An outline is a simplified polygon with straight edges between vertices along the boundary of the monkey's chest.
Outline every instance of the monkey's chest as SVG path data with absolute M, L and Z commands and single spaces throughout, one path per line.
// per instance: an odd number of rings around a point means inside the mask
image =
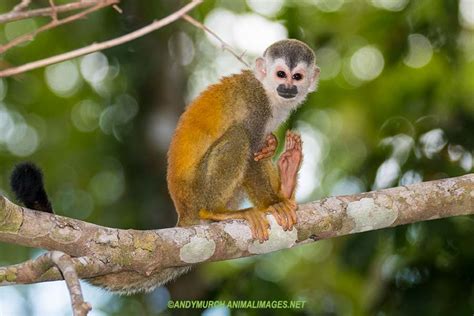
M 282 123 L 286 121 L 290 114 L 293 108 L 288 106 L 276 106 L 273 110 L 271 115 L 265 125 L 264 134 L 267 135 L 275 131 Z

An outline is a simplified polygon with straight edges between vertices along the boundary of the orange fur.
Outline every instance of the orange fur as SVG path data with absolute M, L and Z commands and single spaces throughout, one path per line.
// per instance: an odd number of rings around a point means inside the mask
M 186 207 L 181 201 L 189 199 L 188 185 L 182 185 L 185 183 L 189 184 L 195 176 L 198 163 L 213 144 L 236 120 L 242 119 L 245 114 L 245 106 L 233 98 L 243 87 L 246 83 L 246 77 L 253 77 L 252 72 L 246 71 L 241 74 L 223 78 L 220 82 L 209 87 L 191 103 L 182 115 L 179 121 L 168 152 L 168 173 L 167 177 L 169 190 L 178 213 L 182 217 Z M 232 108 L 240 108 L 240 111 L 233 111 Z

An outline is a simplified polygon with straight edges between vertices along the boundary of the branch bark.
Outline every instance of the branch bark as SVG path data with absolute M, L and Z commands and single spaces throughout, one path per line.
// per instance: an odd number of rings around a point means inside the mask
M 297 226 L 291 231 L 284 231 L 276 223 L 272 216 L 268 214 L 271 225 L 270 239 L 262 244 L 252 239 L 250 229 L 244 221 L 228 221 L 188 227 L 179 227 L 146 231 L 114 229 L 52 214 L 30 210 L 16 205 L 0 195 L 0 241 L 14 244 L 60 251 L 71 256 L 79 278 L 85 278 L 123 271 L 135 271 L 144 275 L 150 275 L 168 267 L 182 266 L 204 262 L 224 260 L 266 253 L 328 238 L 417 222 L 461 215 L 474 214 L 474 173 L 465 176 L 358 194 L 326 198 L 322 200 L 299 205 Z M 0 285 L 38 282 L 63 279 L 58 269 L 53 267 L 45 273 L 28 273 L 31 262 L 0 268 Z

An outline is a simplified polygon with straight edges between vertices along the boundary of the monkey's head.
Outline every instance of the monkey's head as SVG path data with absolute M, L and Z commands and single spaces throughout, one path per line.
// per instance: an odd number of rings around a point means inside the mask
M 307 94 L 316 90 L 319 77 L 320 70 L 315 63 L 316 59 L 313 50 L 303 42 L 293 39 L 288 39 L 279 41 L 273 44 L 266 49 L 263 56 L 256 60 L 255 73 L 256 78 L 262 83 L 269 96 L 273 99 L 279 99 L 280 102 L 287 102 L 291 104 L 298 104 L 306 98 Z

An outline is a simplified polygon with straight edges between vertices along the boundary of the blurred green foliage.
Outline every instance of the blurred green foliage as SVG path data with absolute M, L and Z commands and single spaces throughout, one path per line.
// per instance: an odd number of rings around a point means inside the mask
M 217 0 L 204 2 L 192 15 L 202 21 L 213 14 L 230 14 L 237 22 L 239 17 L 257 17 L 285 26 L 288 37 L 301 39 L 316 49 L 322 76 L 319 88 L 280 130 L 279 137 L 287 127 L 300 130 L 305 141 L 305 163 L 301 176 L 300 200 L 305 201 L 337 194 L 348 194 L 386 187 L 461 175 L 472 172 L 474 147 L 474 29 L 472 1 L 434 0 L 358 0 L 270 1 Z M 0 192 L 12 199 L 7 180 L 14 164 L 24 160 L 34 161 L 44 169 L 47 189 L 58 214 L 113 227 L 147 229 L 173 226 L 176 218 L 166 187 L 166 151 L 173 128 L 186 103 L 209 82 L 241 66 L 237 61 L 211 43 L 202 31 L 181 21 L 130 43 L 68 62 L 0 80 Z M 305 308 L 300 310 L 206 310 L 207 315 L 468 315 L 474 314 L 474 222 L 472 216 L 426 222 L 334 239 L 262 256 L 204 265 L 168 286 L 153 293 L 125 298 L 114 297 L 112 303 L 98 309 L 107 315 L 198 314 L 203 311 L 166 310 L 166 299 L 253 300 L 306 300 Z M 1 67 L 19 64 L 60 53 L 127 33 L 175 10 L 184 1 L 123 1 L 121 16 L 109 8 L 93 14 L 88 18 L 37 36 L 34 41 L 9 51 L 0 58 Z M 0 25 L 0 43 L 47 22 L 48 17 Z M 36 250 L 0 244 L 0 265 L 19 262 L 37 254 Z M 25 300 L 24 312 L 30 314 L 29 303 L 36 295 L 18 287 Z M 0 12 L 9 11 L 17 1 L 0 2 Z M 214 31 L 221 33 L 229 32 L 230 24 Z M 33 6 L 47 5 L 48 1 L 35 1 Z M 263 36 L 272 30 L 254 29 Z M 233 29 L 234 33 L 246 27 L 241 24 Z

